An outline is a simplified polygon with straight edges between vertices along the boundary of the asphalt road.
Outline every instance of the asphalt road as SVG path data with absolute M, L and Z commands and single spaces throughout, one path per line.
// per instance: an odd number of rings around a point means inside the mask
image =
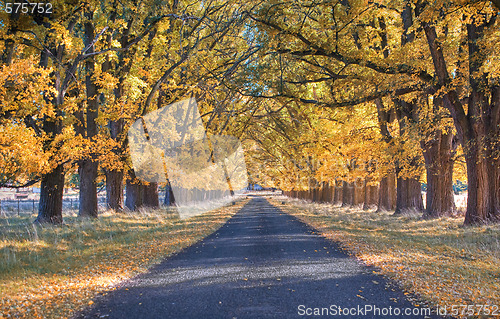
M 121 284 L 118 289 L 96 299 L 93 307 L 75 317 L 80 318 L 326 318 L 425 318 L 425 315 L 407 316 L 404 311 L 419 311 L 421 307 L 414 307 L 400 290 L 391 285 L 381 276 L 374 275 L 372 270 L 347 255 L 336 245 L 315 234 L 313 230 L 293 217 L 284 213 L 263 198 L 254 198 L 246 205 L 218 231 L 200 242 L 167 259 L 146 273 Z

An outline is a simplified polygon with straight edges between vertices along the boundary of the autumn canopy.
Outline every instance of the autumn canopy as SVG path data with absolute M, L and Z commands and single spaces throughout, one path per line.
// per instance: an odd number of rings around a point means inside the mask
M 500 1 L 387 0 L 231 1 L 157 1 L 107 0 L 71 1 L 53 0 L 49 6 L 0 4 L 0 187 L 37 186 L 41 188 L 37 223 L 61 223 L 63 219 L 63 190 L 73 176 L 77 176 L 79 192 L 79 216 L 98 217 L 98 185 L 105 187 L 107 207 L 117 211 L 159 205 L 160 197 L 168 206 L 174 202 L 170 182 L 141 182 L 133 168 L 127 132 L 132 124 L 155 110 L 187 98 L 195 99 L 208 136 L 231 135 L 243 142 L 249 182 L 282 189 L 289 196 L 390 210 L 397 214 L 409 210 L 421 211 L 427 219 L 456 213 L 453 188 L 457 180 L 467 185 L 467 206 L 464 219 L 467 226 L 500 221 Z

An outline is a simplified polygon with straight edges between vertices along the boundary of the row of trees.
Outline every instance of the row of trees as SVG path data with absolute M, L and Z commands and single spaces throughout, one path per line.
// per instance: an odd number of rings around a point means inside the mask
M 358 0 L 258 1 L 144 1 L 91 0 L 82 2 L 54 1 L 52 13 L 1 12 L 3 24 L 0 28 L 2 59 L 0 99 L 1 106 L 0 152 L 2 159 L 0 185 L 23 186 L 42 183 L 38 222 L 62 222 L 62 195 L 66 173 L 77 169 L 80 179 L 80 216 L 97 216 L 96 179 L 104 175 L 109 208 L 122 210 L 124 184 L 128 208 L 158 204 L 157 183 L 139 183 L 130 165 L 127 136 L 129 126 L 147 113 L 186 97 L 195 97 L 200 103 L 200 112 L 208 132 L 214 134 L 230 133 L 244 141 L 251 182 L 266 183 L 297 194 L 326 185 L 343 185 L 347 194 L 353 182 L 361 180 L 371 204 L 377 187 L 379 208 L 401 210 L 422 209 L 421 180 L 427 181 L 426 216 L 435 217 L 451 214 L 454 209 L 452 187 L 453 177 L 467 179 L 469 192 L 465 224 L 496 222 L 500 217 L 500 156 L 499 137 L 500 111 L 498 2 L 494 1 Z
M 452 188 L 453 168 L 465 161 L 468 186 L 468 201 L 465 224 L 497 222 L 500 218 L 500 136 L 499 29 L 499 3 L 487 1 L 339 1 L 272 2 L 251 13 L 250 17 L 259 28 L 259 39 L 267 48 L 261 51 L 261 61 L 251 72 L 261 72 L 262 87 L 250 86 L 241 94 L 268 99 L 276 113 L 266 118 L 260 126 L 255 127 L 254 139 L 260 142 L 257 153 L 273 164 L 272 169 L 284 188 L 300 192 L 337 179 L 350 183 L 360 177 L 369 184 L 380 183 L 380 207 L 389 209 L 394 208 L 390 202 L 392 190 L 396 188 L 396 213 L 410 208 L 423 210 L 420 184 L 424 169 L 427 183 L 426 216 L 433 217 L 451 214 L 454 209 Z M 280 146 L 275 148 L 275 139 Z
M 244 19 L 239 3 L 232 1 L 132 1 L 103 0 L 99 1 L 52 1 L 52 12 L 29 12 L 1 10 L 2 25 L 0 29 L 2 58 L 0 103 L 2 171 L 0 177 L 0 186 L 20 187 L 41 183 L 38 223 L 61 223 L 63 190 L 67 173 L 76 170 L 79 175 L 80 202 L 79 215 L 97 217 L 97 181 L 99 176 L 105 176 L 108 207 L 117 210 L 123 209 L 124 183 L 127 187 L 126 206 L 133 210 L 143 205 L 158 206 L 158 184 L 138 181 L 131 167 L 128 149 L 127 130 L 134 121 L 151 111 L 186 97 L 194 97 L 202 102 L 201 109 L 208 131 L 220 134 L 231 129 L 231 121 L 240 110 L 233 104 L 235 96 L 221 85 L 255 49 L 250 41 L 241 37 Z

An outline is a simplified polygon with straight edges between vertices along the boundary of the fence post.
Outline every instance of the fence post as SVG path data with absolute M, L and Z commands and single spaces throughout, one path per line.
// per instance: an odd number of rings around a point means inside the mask
M 20 199 L 18 199 L 17 204 L 17 208 L 18 216 L 20 216 Z
M 2 215 L 2 201 L 0 198 L 0 215 Z
M 73 209 L 72 202 L 72 197 L 70 197 L 70 210 Z
M 32 201 L 33 213 L 35 213 L 35 199 L 32 199 Z

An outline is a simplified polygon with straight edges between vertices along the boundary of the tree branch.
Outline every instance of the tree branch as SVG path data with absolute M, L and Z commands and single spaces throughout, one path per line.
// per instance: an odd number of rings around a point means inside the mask
M 254 17 L 252 14 L 248 13 L 251 19 L 283 33 L 291 35 L 295 37 L 309 47 L 311 49 L 300 51 L 294 51 L 287 49 L 279 50 L 280 53 L 288 53 L 295 56 L 323 56 L 333 58 L 341 62 L 348 64 L 353 64 L 370 68 L 371 69 L 380 73 L 389 74 L 405 74 L 417 76 L 420 79 L 426 83 L 432 84 L 434 81 L 434 77 L 423 70 L 418 69 L 406 64 L 399 64 L 395 66 L 386 66 L 380 65 L 372 61 L 354 57 L 345 56 L 337 52 L 330 52 L 309 40 L 303 35 L 300 33 L 287 30 L 275 23 Z
M 342 107 L 353 106 L 375 100 L 375 99 L 387 96 L 399 96 L 414 92 L 423 90 L 431 92 L 433 91 L 432 87 L 424 87 L 421 85 L 415 85 L 403 88 L 385 90 L 381 91 L 377 91 L 362 97 L 355 99 L 342 101 L 324 102 L 316 100 L 310 99 L 306 99 L 298 97 L 288 94 L 279 94 L 266 96 L 260 95 L 253 95 L 239 92 L 243 95 L 258 98 L 274 99 L 279 97 L 283 97 L 293 99 L 303 103 L 310 104 L 332 108 L 337 107 Z

